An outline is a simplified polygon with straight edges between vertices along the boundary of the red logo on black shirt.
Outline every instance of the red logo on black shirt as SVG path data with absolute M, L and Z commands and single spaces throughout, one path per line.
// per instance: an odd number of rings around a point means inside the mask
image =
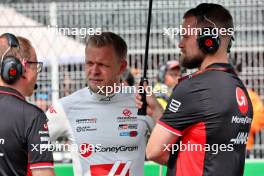
M 128 109 L 124 109 L 123 111 L 123 115 L 127 117 L 128 117 L 133 113 Z
M 44 130 L 48 131 L 48 126 L 46 122 L 43 126 Z
M 236 98 L 240 112 L 244 115 L 246 115 L 248 111 L 248 103 L 247 98 L 244 92 L 241 88 L 237 87 L 236 90 Z

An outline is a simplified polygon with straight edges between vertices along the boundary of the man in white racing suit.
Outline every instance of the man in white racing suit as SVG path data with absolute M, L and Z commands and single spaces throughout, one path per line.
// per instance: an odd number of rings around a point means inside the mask
M 120 77 L 127 65 L 126 59 L 127 51 L 127 46 L 124 40 L 119 36 L 110 32 L 104 32 L 100 35 L 91 36 L 87 42 L 85 52 L 85 69 L 88 86 L 68 96 L 61 99 L 56 103 L 50 107 L 47 113 L 51 141 L 55 142 L 58 137 L 68 137 L 72 146 L 77 146 L 71 148 L 74 172 L 74 176 L 113 176 L 117 175 L 124 176 L 143 176 L 144 170 L 145 151 L 147 134 L 150 132 L 154 125 L 154 120 L 147 116 L 138 116 L 134 93 L 114 92 L 113 88 L 120 85 Z

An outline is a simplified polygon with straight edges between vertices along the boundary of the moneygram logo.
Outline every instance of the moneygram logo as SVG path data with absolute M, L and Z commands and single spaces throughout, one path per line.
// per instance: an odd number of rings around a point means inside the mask
M 109 147 L 105 147 L 95 148 L 95 152 L 111 152 L 115 153 L 124 152 L 129 152 L 138 151 L 138 146 L 113 146 Z
M 85 157 L 85 158 L 89 157 L 94 153 L 100 152 L 101 153 L 110 152 L 114 153 L 125 152 L 129 152 L 138 151 L 138 146 L 113 146 L 105 147 L 100 144 L 96 144 L 96 145 L 84 143 L 80 145 L 80 152 L 81 156 Z

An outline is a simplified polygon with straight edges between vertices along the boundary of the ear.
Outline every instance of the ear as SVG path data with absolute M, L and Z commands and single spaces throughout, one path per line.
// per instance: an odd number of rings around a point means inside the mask
M 127 61 L 124 59 L 123 58 L 120 62 L 120 68 L 119 73 L 120 75 L 123 74 L 127 66 Z
M 27 67 L 27 63 L 26 59 L 24 59 L 22 58 L 21 62 L 23 69 L 22 67 L 23 72 L 22 70 L 22 76 L 21 77 L 25 79 L 26 78 L 25 75 Z
M 219 52 L 223 52 L 226 53 L 224 52 L 228 53 L 228 52 L 230 48 L 229 49 L 230 45 L 229 47 L 230 43 L 230 39 L 227 37 L 222 37 L 221 39 L 221 43 L 219 47 Z
M 26 67 L 26 63 L 27 63 L 25 59 L 23 57 L 21 61 L 23 67 Z

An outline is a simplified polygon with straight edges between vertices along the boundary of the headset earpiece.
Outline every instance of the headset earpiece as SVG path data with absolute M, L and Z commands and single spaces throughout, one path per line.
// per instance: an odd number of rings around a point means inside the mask
M 213 28 L 209 27 L 207 27 L 202 29 L 202 34 L 198 36 L 197 40 L 199 48 L 206 54 L 214 54 L 218 49 L 220 45 L 220 39 L 218 35 L 213 33 Z
M 8 84 L 13 84 L 19 79 L 22 74 L 22 68 L 23 68 L 21 63 L 20 60 L 14 57 L 6 56 L 8 57 L 5 57 L 2 63 L 1 72 L 2 79 Z
M 23 73 L 23 68 L 22 64 L 20 60 L 14 56 L 6 55 L 12 48 L 19 48 L 19 44 L 18 40 L 14 35 L 9 33 L 5 33 L 6 39 L 7 37 L 9 47 L 8 48 L 4 53 L 1 59 L 0 67 L 1 77 L 4 82 L 8 84 L 14 84 L 20 78 Z

